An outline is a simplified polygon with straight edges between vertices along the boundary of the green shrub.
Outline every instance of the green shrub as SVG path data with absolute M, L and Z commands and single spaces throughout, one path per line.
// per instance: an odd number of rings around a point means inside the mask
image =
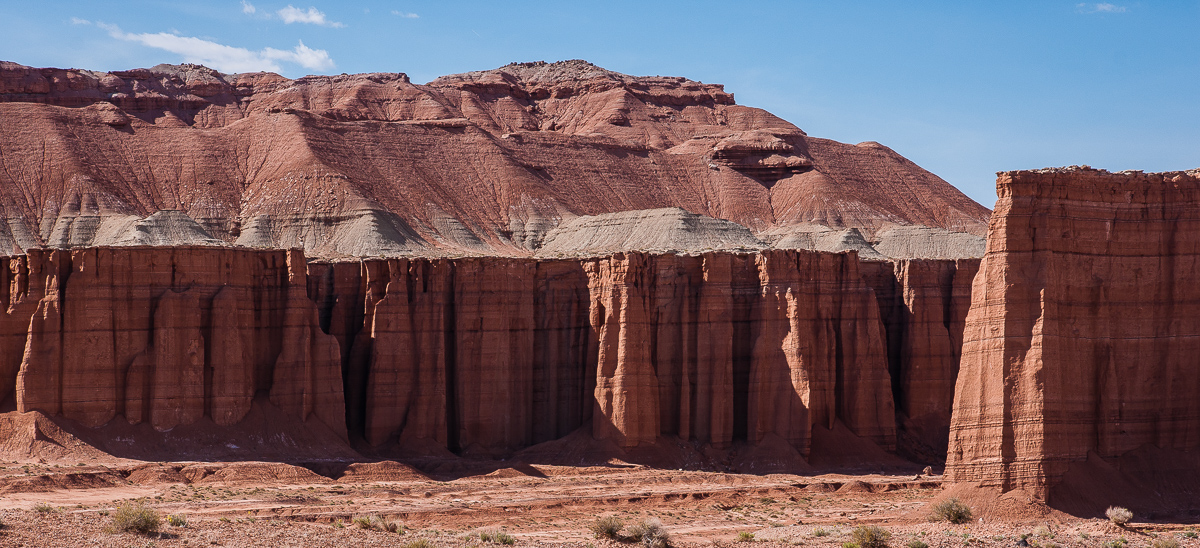
M 352 524 L 360 529 L 371 530 L 371 521 L 369 517 L 363 516 L 357 516 L 352 518 Z
M 419 538 L 409 542 L 403 545 L 403 548 L 435 548 L 434 544 L 428 540 L 423 538 Z
M 750 532 L 742 531 L 744 532 L 739 532 L 737 538 L 736 542 L 753 542 L 755 538 L 754 533 Z
M 141 503 L 126 503 L 118 508 L 112 515 L 112 525 L 117 531 L 128 532 L 133 532 L 141 534 L 150 534 L 158 531 L 161 525 L 161 520 L 157 511 Z
M 956 498 L 951 498 L 935 504 L 932 509 L 931 520 L 936 521 L 946 521 L 955 524 L 961 524 L 969 522 L 972 518 L 972 512 L 970 507 L 960 501 Z
M 1103 548 L 1126 548 L 1128 541 L 1123 536 L 1116 539 L 1103 543 Z
M 854 542 L 845 542 L 841 545 L 842 547 L 843 548 L 861 548 L 860 545 Z
M 179 515 L 171 514 L 166 517 L 167 524 L 173 527 L 186 527 L 187 523 L 186 518 Z
M 854 529 L 851 535 L 853 542 L 857 544 L 862 548 L 887 548 L 891 534 L 879 526 L 861 526 Z
M 38 503 L 34 505 L 33 510 L 38 513 L 51 513 L 59 510 L 55 507 L 45 503 Z
M 912 540 L 906 544 L 906 548 L 929 548 L 928 544 L 920 540 Z
M 624 524 L 623 520 L 616 516 L 607 516 L 605 517 L 600 517 L 589 526 L 590 531 L 594 534 L 596 538 L 602 538 L 617 539 Z
M 1110 506 L 1105 513 L 1106 517 L 1114 524 L 1123 527 L 1130 522 L 1133 516 L 1132 512 L 1125 508 L 1117 506 Z
M 830 533 L 829 531 L 823 528 L 818 528 L 813 531 L 812 535 L 815 537 L 824 537 L 829 535 Z
M 1151 548 L 1180 548 L 1180 543 L 1172 537 L 1161 537 L 1153 540 L 1151 544 L 1150 543 Z

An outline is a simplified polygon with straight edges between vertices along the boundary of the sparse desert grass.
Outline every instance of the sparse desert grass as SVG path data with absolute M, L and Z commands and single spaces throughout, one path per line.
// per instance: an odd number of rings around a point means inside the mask
M 1180 548 L 1180 542 L 1171 537 L 1160 537 L 1153 540 L 1150 545 L 1151 548 Z
M 630 536 L 631 540 L 637 541 L 647 548 L 666 548 L 669 544 L 669 534 L 658 519 L 650 518 L 635 525 L 630 528 Z
M 142 503 L 127 503 L 120 506 L 112 515 L 112 527 L 118 531 L 145 534 L 150 534 L 158 531 L 161 525 L 161 519 L 157 511 Z
M 599 518 L 589 525 L 589 530 L 598 538 L 617 539 L 624 526 L 624 521 L 616 516 L 608 516 Z
M 48 504 L 39 502 L 33 506 L 33 510 L 38 513 L 47 513 L 56 512 L 58 509 L 55 507 Z
M 1102 544 L 1103 548 L 1126 548 L 1128 544 L 1128 540 L 1123 536 L 1116 539 L 1106 542 Z
M 911 540 L 906 544 L 906 548 L 929 548 L 928 544 L 920 540 Z
M 830 533 L 829 531 L 823 528 L 818 528 L 813 531 L 812 536 L 817 537 L 824 537 L 829 535 Z
M 1131 521 L 1133 516 L 1132 512 L 1123 507 L 1115 506 L 1111 506 L 1106 510 L 1105 514 L 1109 521 L 1118 526 L 1123 527 Z
M 851 536 L 853 543 L 862 548 L 886 548 L 891 535 L 889 532 L 878 526 L 861 526 L 856 528 L 852 531 Z
M 359 529 L 380 531 L 400 534 L 404 533 L 403 527 L 399 524 L 395 522 L 378 515 L 373 514 L 368 516 L 356 516 L 352 518 L 351 523 Z M 335 528 L 339 525 L 335 523 Z
M 972 511 L 970 507 L 960 501 L 956 498 L 951 498 L 935 504 L 932 509 L 931 520 L 936 521 L 945 521 L 955 524 L 960 524 L 968 522 L 972 519 Z
M 744 532 L 739 532 L 737 538 L 736 542 L 753 542 L 755 538 L 754 533 L 750 532 L 742 531 Z
M 493 543 L 505 545 L 511 545 L 515 544 L 515 538 L 505 531 L 499 530 L 494 530 L 485 529 L 476 532 L 474 536 L 476 536 L 483 542 Z
M 419 538 L 408 542 L 403 545 L 403 548 L 435 548 L 434 544 L 428 540 L 423 538 Z

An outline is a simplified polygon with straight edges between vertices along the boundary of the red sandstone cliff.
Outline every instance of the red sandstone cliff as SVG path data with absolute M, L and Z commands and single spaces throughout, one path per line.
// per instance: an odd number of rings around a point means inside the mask
M 813 137 L 763 110 L 737 105 L 721 86 L 670 77 L 631 77 L 579 62 L 513 64 L 495 70 L 442 77 L 425 85 L 412 84 L 404 74 L 313 76 L 292 80 L 268 73 L 225 75 L 193 64 L 104 73 L 83 70 L 38 69 L 0 62 L 0 242 L 5 254 L 44 243 L 53 247 L 230 243 L 271 248 L 302 247 L 310 257 L 397 256 L 445 251 L 528 256 L 548 230 L 575 216 L 674 206 L 736 222 L 757 231 L 807 222 L 874 229 L 894 223 L 926 225 L 982 234 L 988 211 L 943 181 L 878 143 L 850 145 Z
M 997 186 L 999 198 L 989 232 L 987 252 L 974 282 L 955 397 L 947 470 L 950 480 L 1029 491 L 1054 502 L 1057 486 L 1076 469 L 1087 468 L 1092 495 L 1086 504 L 1122 504 L 1134 507 L 1138 490 L 1151 490 L 1159 507 L 1167 493 L 1182 493 L 1198 479 L 1193 459 L 1178 452 L 1200 450 L 1200 376 L 1195 373 L 1195 358 L 1200 352 L 1200 302 L 1195 295 L 1196 258 L 1200 250 L 1200 174 L 1189 172 L 1150 174 L 1138 172 L 1109 173 L 1084 167 L 1001 173 Z M 1112 500 L 1095 493 L 1107 485 L 1116 490 Z M 1064 493 L 1061 503 L 1077 498 Z
M 896 448 L 897 426 L 892 394 L 908 396 L 902 412 L 925 418 L 915 402 L 927 396 L 935 417 L 946 394 L 944 345 L 902 341 L 905 335 L 952 337 L 943 325 L 950 262 L 901 263 L 892 272 L 847 254 L 773 250 L 756 253 L 711 253 L 695 256 L 629 253 L 597 258 L 546 260 L 512 258 L 400 259 L 305 264 L 301 252 L 202 247 L 174 248 L 119 247 L 35 252 L 6 259 L 6 317 L 0 318 L 5 397 L 13 394 L 19 411 L 38 410 L 94 427 L 116 419 L 167 430 L 208 418 L 218 426 L 234 426 L 246 416 L 257 393 L 294 420 L 314 421 L 382 450 L 427 452 L 432 446 L 480 456 L 505 454 L 588 427 L 594 437 L 624 447 L 652 445 L 662 438 L 690 440 L 724 450 L 735 443 L 786 442 L 800 455 L 809 455 L 814 428 L 844 427 L 887 450 Z M 914 317 L 900 334 L 889 332 L 872 284 L 896 288 Z M 888 339 L 898 338 L 906 349 L 903 375 L 889 374 Z
M 219 425 L 234 425 L 246 415 L 256 391 L 268 391 L 273 404 L 300 421 L 315 419 L 345 436 L 344 406 L 336 341 L 319 330 L 317 306 L 306 297 L 305 266 L 300 253 L 201 248 L 96 248 L 67 251 L 31 250 L 28 256 L 10 259 L 8 328 L 20 326 L 18 315 L 36 302 L 36 311 L 24 319 L 26 343 L 15 353 L 16 329 L 5 333 L 5 368 L 11 370 L 14 357 L 21 356 L 14 381 L 17 410 L 36 410 L 70 419 L 86 426 L 101 426 L 119 415 L 132 424 L 147 422 L 160 431 L 190 424 L 207 415 Z
M 864 261 L 860 267 L 878 300 L 887 338 L 887 352 L 893 394 L 896 405 L 899 450 L 902 454 L 927 463 L 943 460 L 946 454 L 955 383 L 958 375 L 965 317 L 971 304 L 971 285 L 981 262 L 977 259 L 942 260 L 912 259 L 892 261 Z

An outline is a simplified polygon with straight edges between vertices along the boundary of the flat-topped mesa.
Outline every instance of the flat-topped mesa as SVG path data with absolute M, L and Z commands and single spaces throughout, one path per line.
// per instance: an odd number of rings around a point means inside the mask
M 1114 475 L 1103 479 L 1092 478 L 1087 512 L 1103 510 L 1105 504 L 1137 504 L 1132 492 L 1128 503 L 1099 494 L 1097 485 L 1127 486 L 1137 484 L 1154 491 L 1158 506 L 1168 506 L 1199 479 L 1184 452 L 1200 449 L 1200 377 L 1194 365 L 1200 350 L 1200 285 L 1196 269 L 1200 256 L 1200 171 L 1157 173 L 1103 171 L 1074 167 L 998 174 L 996 213 L 992 216 L 986 255 L 974 281 L 956 390 L 947 471 L 950 480 L 1029 491 L 1053 503 L 1074 504 L 1069 471 L 1085 465 Z M 1136 454 L 1118 467 L 1089 457 L 1112 460 Z
M 443 77 L 419 86 L 400 73 L 312 76 L 292 80 L 272 73 L 223 74 L 192 64 L 108 73 L 0 64 L 0 239 L 6 253 L 44 245 L 68 248 L 120 243 L 123 230 L 161 210 L 176 210 L 202 228 L 190 241 L 213 240 L 252 247 L 304 249 L 307 256 L 327 258 L 470 255 L 532 256 L 547 232 L 575 217 L 671 207 L 739 224 L 756 233 L 805 224 L 861 229 L 870 236 L 892 225 L 920 225 L 981 235 L 989 211 L 932 174 L 879 144 L 850 145 L 813 137 L 765 110 L 739 105 L 720 86 L 671 77 L 633 77 L 605 70 L 580 61 L 512 64 L 495 70 Z

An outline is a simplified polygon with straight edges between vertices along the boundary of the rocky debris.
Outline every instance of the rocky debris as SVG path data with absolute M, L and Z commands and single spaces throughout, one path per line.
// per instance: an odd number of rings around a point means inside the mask
M 548 231 L 573 218 L 670 207 L 739 224 L 757 232 L 806 223 L 874 232 L 884 226 L 914 224 L 982 235 L 989 212 L 943 181 L 878 143 L 850 145 L 807 136 L 801 129 L 762 110 L 738 105 L 722 86 L 673 77 L 635 77 L 612 72 L 581 61 L 513 64 L 493 70 L 446 76 L 421 86 L 396 73 L 314 76 L 292 80 L 270 73 L 224 74 L 196 65 L 167 65 L 109 73 L 0 64 L 0 248 L 5 254 L 42 245 L 67 249 L 99 245 L 210 245 L 212 241 L 278 249 L 302 246 L 307 256 L 324 258 L 468 255 L 533 256 Z M 160 211 L 178 212 L 157 220 Z
M 1200 448 L 1200 380 L 1194 365 L 1200 346 L 1200 301 L 1195 295 L 1196 263 L 1200 245 L 1200 172 L 1118 173 L 1077 167 L 1000 173 L 997 185 L 999 198 L 989 233 L 988 252 L 974 281 L 956 389 L 946 475 L 954 482 L 975 482 L 1008 490 L 1021 489 L 1051 503 L 1060 484 L 1073 468 L 1108 469 L 1107 474 L 1091 475 L 1087 482 L 1131 486 L 1129 497 L 1164 504 L 1166 494 L 1182 494 L 1198 483 L 1194 473 L 1174 474 L 1189 459 L 1132 456 L 1140 447 L 1177 455 Z M 1134 490 L 1164 488 L 1160 494 L 1138 495 Z M 1089 504 L 1104 502 L 1094 487 L 1081 492 L 1096 495 Z M 1122 462 L 1123 484 L 1112 463 Z

